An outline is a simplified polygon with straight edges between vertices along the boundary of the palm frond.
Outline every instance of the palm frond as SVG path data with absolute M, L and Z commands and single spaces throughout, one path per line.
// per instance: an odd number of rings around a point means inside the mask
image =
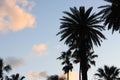
M 4 68 L 5 71 L 8 72 L 13 69 L 11 67 L 10 65 L 6 65 Z

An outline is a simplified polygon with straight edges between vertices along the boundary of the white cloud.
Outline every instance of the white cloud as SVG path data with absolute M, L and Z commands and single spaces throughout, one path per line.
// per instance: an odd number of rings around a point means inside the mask
M 29 6 L 28 8 L 32 7 L 31 8 L 32 10 L 33 4 L 28 0 L 0 0 L 0 32 L 16 31 L 18 31 L 23 29 L 27 27 L 33 27 L 35 23 L 35 17 L 28 12 L 27 10 L 28 9 L 24 7 Z
M 37 54 L 41 56 L 41 55 L 45 55 L 46 54 L 46 50 L 47 50 L 46 44 L 42 43 L 43 44 L 37 44 L 32 47 L 32 48 L 36 53 L 37 51 Z
M 33 80 L 38 80 L 42 78 L 47 78 L 48 76 L 47 72 L 43 71 L 44 72 L 38 72 L 38 73 L 33 71 L 29 71 L 28 73 L 28 77 Z

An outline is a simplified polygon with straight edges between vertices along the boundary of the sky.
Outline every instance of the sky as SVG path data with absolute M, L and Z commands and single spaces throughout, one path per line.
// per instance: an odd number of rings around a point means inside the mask
M 57 74 L 61 76 L 63 73 L 61 63 L 61 61 L 55 59 L 59 57 L 61 52 L 67 50 L 67 46 L 63 44 L 65 43 L 63 42 L 59 42 L 60 38 L 60 36 L 56 36 L 56 34 L 60 31 L 59 28 L 61 24 L 60 23 L 60 18 L 66 14 L 63 14 L 63 11 L 70 11 L 69 8 L 72 7 L 76 6 L 78 8 L 81 6 L 85 6 L 86 9 L 92 6 L 94 7 L 93 12 L 98 11 L 100 10 L 96 8 L 98 7 L 98 6 L 106 4 L 103 0 L 0 0 L 0 57 L 4 59 L 4 63 L 7 64 L 11 64 L 12 68 L 11 74 L 14 73 L 19 73 L 22 75 L 26 76 L 25 80 L 44 80 L 50 75 L 52 75 Z M 101 46 L 102 47 L 95 47 L 94 45 L 95 52 L 99 57 L 95 59 L 96 61 L 96 67 L 92 67 L 88 72 L 88 74 L 89 80 L 94 80 L 94 74 L 99 67 L 103 67 L 105 64 L 110 66 L 114 65 L 120 68 L 119 59 L 120 53 L 119 49 L 120 43 L 119 44 L 120 38 L 120 34 L 116 31 L 113 35 L 111 31 L 106 31 L 102 32 L 107 38 L 107 40 L 104 40 Z M 70 75 L 71 79 L 69 80 L 78 80 L 78 72 L 79 66 L 78 64 L 74 64 L 74 68 Z

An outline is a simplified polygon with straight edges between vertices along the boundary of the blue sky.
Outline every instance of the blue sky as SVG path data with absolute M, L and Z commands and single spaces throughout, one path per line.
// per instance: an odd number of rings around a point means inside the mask
M 17 72 L 28 77 L 25 80 L 32 78 L 34 78 L 30 80 L 44 80 L 47 75 L 57 74 L 61 74 L 62 72 L 62 67 L 60 61 L 55 59 L 60 55 L 61 52 L 66 50 L 67 48 L 64 44 L 64 42 L 59 42 L 60 36 L 56 36 L 56 35 L 59 31 L 60 21 L 59 19 L 65 15 L 61 12 L 64 11 L 69 11 L 69 7 L 75 7 L 84 6 L 87 8 L 92 6 L 94 7 L 93 12 L 98 10 L 97 8 L 98 6 L 106 4 L 103 0 L 57 0 L 53 0 L 49 1 L 45 0 L 10 0 L 0 0 L 0 4 L 5 4 L 0 6 L 1 11 L 0 12 L 1 13 L 0 18 L 0 52 L 1 58 L 3 58 L 4 59 L 6 63 L 10 63 L 13 67 L 12 73 L 17 73 Z M 119 48 L 120 44 L 119 42 L 120 38 L 120 34 L 116 31 L 112 36 L 111 31 L 107 31 L 103 32 L 107 38 L 107 40 L 103 41 L 102 46 L 100 47 L 94 47 L 95 49 L 95 54 L 98 54 L 99 56 L 96 60 L 96 67 L 92 67 L 88 74 L 89 76 L 89 80 L 92 80 L 94 76 L 93 75 L 98 67 L 102 67 L 104 64 L 109 65 L 114 65 L 118 67 L 120 67 L 119 60 L 120 53 Z M 73 71 L 75 73 L 78 69 L 78 65 L 75 65 L 75 67 Z M 8 19 L 4 18 L 7 17 Z

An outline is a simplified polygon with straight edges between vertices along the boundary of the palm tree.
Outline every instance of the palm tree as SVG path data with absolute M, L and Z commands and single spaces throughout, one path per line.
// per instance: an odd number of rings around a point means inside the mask
M 99 77 L 100 80 L 120 80 L 119 73 L 120 75 L 120 69 L 114 66 L 109 67 L 105 65 L 104 68 L 100 68 L 96 71 L 98 71 L 95 75 Z
M 119 31 L 120 33 L 120 0 L 103 0 L 110 3 L 109 5 L 100 6 L 99 8 L 102 8 L 101 13 L 102 13 L 102 17 L 100 17 L 104 20 L 104 24 L 105 26 L 108 25 L 108 29 L 112 29 L 112 33 L 115 31 Z
M 11 79 L 9 80 L 22 80 L 26 77 L 24 76 L 20 77 L 20 74 L 16 73 L 18 74 L 15 74 L 11 75 Z
M 64 16 L 63 17 L 63 18 L 59 20 L 62 20 L 60 28 L 61 31 L 57 33 L 59 34 L 56 35 L 61 35 L 61 37 L 60 41 L 61 41 L 65 40 L 65 44 L 69 46 L 69 47 L 75 51 L 78 51 L 79 52 L 77 56 L 79 56 L 80 61 L 81 61 L 80 63 L 82 67 L 81 69 L 82 71 L 82 80 L 87 80 L 87 58 L 86 54 L 88 51 L 89 50 L 93 48 L 93 44 L 97 46 L 100 46 L 102 41 L 102 39 L 106 39 L 105 36 L 99 31 L 103 31 L 104 29 L 104 27 L 99 24 L 101 22 L 99 15 L 101 14 L 94 13 L 90 15 L 91 12 L 93 8 L 91 7 L 87 10 L 85 12 L 85 8 L 84 7 L 80 7 L 79 10 L 75 7 L 74 8 L 70 8 L 70 10 L 71 12 L 64 11 L 64 12 L 67 16 L 68 17 Z M 80 70 L 79 73 L 81 72 Z
M 10 65 L 4 65 L 3 61 L 4 60 L 0 58 L 0 79 L 3 80 L 3 76 L 4 72 L 3 74 L 4 70 L 6 72 L 8 72 L 12 69 Z
M 66 52 L 62 52 L 61 56 L 56 59 L 58 59 L 63 60 L 62 65 L 64 65 L 63 69 L 61 70 L 63 70 L 66 75 L 67 73 L 67 80 L 69 80 L 69 71 L 72 71 L 73 67 L 72 63 L 70 61 L 71 56 L 72 58 L 71 51 L 69 50 Z
M 94 59 L 98 57 L 98 55 L 94 54 L 94 51 L 91 52 L 90 52 L 86 55 L 87 57 L 87 66 L 88 64 L 87 68 L 88 66 L 87 70 L 91 68 L 91 64 L 92 65 L 96 66 L 94 65 L 96 64 Z M 79 58 L 80 57 L 76 55 L 79 53 L 75 52 L 72 56 L 74 58 L 73 62 L 76 64 L 81 62 Z M 80 70 L 81 72 L 81 67 L 82 67 L 80 64 Z M 80 80 L 81 78 L 81 73 L 80 75 Z
M 65 77 L 60 77 L 57 75 L 52 75 L 48 77 L 47 80 L 65 80 Z

